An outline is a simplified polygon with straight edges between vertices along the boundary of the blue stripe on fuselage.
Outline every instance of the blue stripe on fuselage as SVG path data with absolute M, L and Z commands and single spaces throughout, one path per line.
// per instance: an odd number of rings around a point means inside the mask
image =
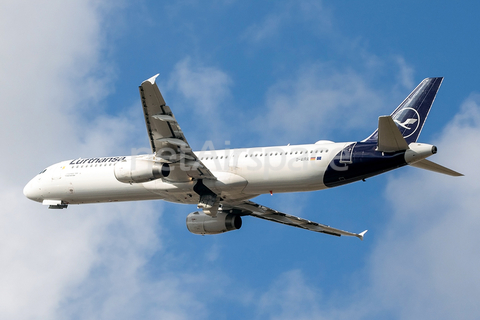
M 340 163 L 340 156 L 342 152 L 341 150 L 330 163 L 325 172 L 324 177 L 324 184 L 328 187 L 334 187 L 346 184 L 368 178 L 406 165 L 404 154 L 406 153 L 402 151 L 391 153 L 384 153 L 374 150 L 378 147 L 376 143 L 358 142 L 353 149 L 353 154 L 351 159 L 351 163 Z

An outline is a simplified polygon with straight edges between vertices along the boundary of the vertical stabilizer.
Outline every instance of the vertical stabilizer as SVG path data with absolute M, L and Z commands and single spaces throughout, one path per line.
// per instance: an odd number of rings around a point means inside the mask
M 435 78 L 427 78 L 422 81 L 394 111 L 391 115 L 392 118 L 406 142 L 409 144 L 417 141 L 435 98 L 438 91 L 443 80 L 443 77 L 437 77 Z M 378 129 L 371 136 L 363 141 L 378 141 Z

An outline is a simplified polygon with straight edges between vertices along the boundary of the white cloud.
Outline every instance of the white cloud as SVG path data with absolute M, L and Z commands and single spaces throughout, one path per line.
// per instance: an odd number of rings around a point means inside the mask
M 71 207 L 66 210 L 50 210 L 25 198 L 22 193 L 23 185 L 45 166 L 73 155 L 120 153 L 132 147 L 125 138 L 139 130 L 129 125 L 129 114 L 112 117 L 104 115 L 101 101 L 111 90 L 112 74 L 99 71 L 113 69 L 102 57 L 104 47 L 102 26 L 109 3 L 100 5 L 91 1 L 39 1 L 35 2 L 9 1 L 2 5 L 0 16 L 0 35 L 2 42 L 0 50 L 0 103 L 2 110 L 0 130 L 2 137 L 3 156 L 0 160 L 0 200 L 2 204 L 0 219 L 0 319 L 59 319 L 72 318 L 103 319 L 140 318 L 142 314 L 168 315 L 171 319 L 181 319 L 191 310 L 201 315 L 203 311 L 202 304 L 182 289 L 188 277 L 167 276 L 151 284 L 145 278 L 143 269 L 153 253 L 162 249 L 158 220 L 161 214 L 161 207 L 145 202 Z M 153 296 L 152 291 L 162 293 Z
M 229 130 L 226 130 L 227 123 L 222 120 L 222 114 L 228 112 L 228 104 L 231 97 L 230 87 L 233 83 L 228 74 L 216 67 L 206 66 L 187 57 L 176 64 L 174 69 L 169 78 L 168 88 L 180 94 L 181 99 L 174 104 L 173 112 L 177 115 L 182 112 L 193 118 L 191 122 L 196 124 L 195 128 L 188 128 L 188 132 L 198 133 L 198 136 L 186 136 L 191 144 L 199 149 L 203 147 L 206 139 L 213 141 L 216 149 L 224 147 L 225 139 L 228 139 L 228 134 Z
M 300 2 L 283 1 L 275 5 L 274 9 L 259 21 L 248 27 L 244 37 L 254 44 L 252 48 L 268 46 L 268 40 L 279 40 L 288 30 L 288 26 L 295 24 L 295 30 L 305 30 L 306 34 L 313 35 L 315 40 L 345 62 L 339 66 L 334 61 L 323 61 L 319 60 L 300 62 L 297 71 L 283 74 L 283 78 L 270 86 L 266 96 L 265 111 L 259 110 L 249 127 L 256 129 L 265 141 L 261 143 L 309 143 L 323 139 L 330 140 L 346 131 L 364 131 L 365 136 L 352 136 L 351 140 L 359 140 L 367 137 L 376 127 L 380 110 L 384 113 L 392 111 L 406 97 L 405 89 L 413 90 L 415 84 L 413 79 L 414 69 L 400 56 L 379 57 L 366 49 L 364 41 L 352 38 L 341 33 L 332 22 L 333 14 L 321 2 L 305 0 Z M 283 45 L 277 42 L 276 50 L 283 50 Z M 301 57 L 303 47 L 299 47 L 298 51 Z M 379 80 L 386 76 L 386 81 Z
M 260 22 L 254 23 L 247 27 L 242 36 L 243 39 L 253 44 L 263 44 L 271 40 L 281 40 L 285 32 L 293 25 L 306 25 L 309 30 L 315 34 L 320 35 L 324 35 L 332 33 L 332 18 L 330 12 L 324 8 L 321 1 L 307 0 L 299 1 L 280 1 L 276 2 L 273 10 L 262 18 Z
M 126 137 L 140 129 L 129 126 L 128 115 L 113 117 L 102 115 L 101 100 L 110 90 L 109 74 L 97 74 L 97 66 L 106 64 L 101 58 L 103 42 L 101 10 L 95 2 L 27 2 L 10 1 L 0 13 L 0 35 L 3 41 L 0 50 L 0 99 L 3 115 L 0 128 L 5 151 L 0 163 L 1 171 L 0 200 L 3 208 L 0 223 L 0 318 L 26 319 L 87 318 L 108 319 L 161 317 L 170 319 L 205 318 L 210 315 L 205 306 L 212 301 L 199 297 L 207 286 L 217 299 L 222 295 L 223 283 L 228 283 L 221 272 L 201 275 L 169 271 L 168 259 L 162 267 L 166 271 L 152 281 L 143 269 L 154 252 L 162 251 L 163 244 L 158 222 L 162 208 L 150 202 L 72 207 L 62 211 L 51 211 L 24 198 L 21 192 L 24 183 L 43 166 L 72 154 L 89 154 L 118 153 L 133 146 L 126 144 Z M 476 153 L 470 154 L 479 134 L 479 97 L 472 96 L 439 143 L 441 158 L 445 148 L 454 157 L 437 160 L 451 166 L 462 161 L 466 164 L 464 180 L 413 171 L 407 177 L 392 182 L 391 191 L 401 200 L 393 199 L 394 217 L 385 245 L 380 247 L 372 258 L 374 286 L 369 291 L 376 301 L 382 297 L 380 308 L 403 314 L 404 318 L 426 314 L 430 307 L 450 317 L 457 313 L 466 317 L 479 315 L 472 300 L 478 295 L 477 271 L 479 262 L 475 255 L 478 225 L 475 208 L 478 195 Z M 275 119 L 264 126 L 282 139 L 298 132 L 301 137 L 310 137 L 310 129 L 318 134 L 332 129 L 331 122 L 344 113 L 350 113 L 348 127 L 363 127 L 364 110 L 374 113 L 381 101 L 378 94 L 354 71 L 335 71 L 315 64 L 313 70 L 301 70 L 294 80 L 287 80 L 272 87 L 267 96 L 268 118 Z M 214 67 L 206 67 L 186 59 L 180 62 L 171 76 L 170 85 L 192 104 L 185 106 L 206 125 L 197 129 L 218 133 L 223 129 L 217 113 L 229 98 L 232 81 L 226 72 Z M 299 315 L 319 318 L 323 313 L 322 294 L 312 288 L 297 270 L 281 275 L 287 280 L 275 282 L 260 298 L 259 313 L 275 317 Z M 287 120 L 298 116 L 288 112 L 292 105 L 312 121 L 292 127 Z M 272 302 L 271 298 L 291 300 L 284 307 Z M 210 260 L 217 262 L 217 247 L 213 245 Z M 98 115 L 87 120 L 84 114 L 94 109 Z M 410 75 L 405 71 L 401 83 L 407 83 Z M 325 109 L 318 110 L 311 107 L 320 103 Z M 401 310 L 395 299 L 399 299 L 405 308 Z
M 377 236 L 378 241 L 362 272 L 350 273 L 352 287 L 350 291 L 340 288 L 329 296 L 323 295 L 319 287 L 307 282 L 301 271 L 292 270 L 279 275 L 271 284 L 269 288 L 258 295 L 257 314 L 258 318 L 283 319 L 332 319 L 350 319 L 354 317 L 362 319 L 382 319 L 386 318 L 403 319 L 477 319 L 480 315 L 480 309 L 477 298 L 480 294 L 480 258 L 478 251 L 480 220 L 478 205 L 480 170 L 476 162 L 480 154 L 475 148 L 480 132 L 480 95 L 472 94 L 462 105 L 460 111 L 446 127 L 436 144 L 440 151 L 432 160 L 464 173 L 465 177 L 456 178 L 414 168 L 399 170 L 394 178 L 390 178 L 386 192 L 391 219 L 384 227 L 384 233 Z
M 399 67 L 398 80 L 401 85 L 405 88 L 411 89 L 415 84 L 414 81 L 414 69 L 406 63 L 405 59 L 401 56 L 396 56 L 398 57 L 394 57 L 394 59 L 398 65 Z
M 292 270 L 282 274 L 273 282 L 268 290 L 262 294 L 258 301 L 257 313 L 261 318 L 278 319 L 324 319 L 322 315 L 322 311 L 320 307 L 320 302 L 322 298 L 321 294 L 314 288 L 307 284 L 302 272 L 298 270 Z
M 393 216 L 384 240 L 374 254 L 372 261 L 372 277 L 374 281 L 374 291 L 384 308 L 400 315 L 402 319 L 420 318 L 441 319 L 459 318 L 466 319 L 477 319 L 480 314 L 480 309 L 476 300 L 480 293 L 480 277 L 477 272 L 480 267 L 477 244 L 480 240 L 478 230 L 480 226 L 480 217 L 478 213 L 478 201 L 480 172 L 476 160 L 480 154 L 474 147 L 480 135 L 480 95 L 472 95 L 463 103 L 461 111 L 446 127 L 441 138 L 438 142 L 439 154 L 433 160 L 464 173 L 465 177 L 455 178 L 427 172 L 412 170 L 389 182 L 388 193 L 391 202 Z
M 207 112 L 213 112 L 218 107 L 219 103 L 226 99 L 230 94 L 229 87 L 233 82 L 226 73 L 215 67 L 208 67 L 193 63 L 191 58 L 187 57 L 176 64 L 173 73 L 171 74 L 169 84 L 181 93 L 185 98 L 194 103 L 195 107 L 190 107 L 194 112 L 201 115 Z
M 319 64 L 303 67 L 293 79 L 284 80 L 273 86 L 268 90 L 266 105 L 267 113 L 256 119 L 253 123 L 263 123 L 262 127 L 256 126 L 257 130 L 262 130 L 269 139 L 273 139 L 278 143 L 290 143 L 289 139 L 311 143 L 321 139 L 328 139 L 333 130 L 354 129 L 370 127 L 374 130 L 376 122 L 375 120 L 382 101 L 381 94 L 375 90 L 357 73 L 351 70 L 341 71 Z
M 262 22 L 258 24 L 254 24 L 248 27 L 243 37 L 248 40 L 255 43 L 259 43 L 269 38 L 277 35 L 280 31 L 281 25 L 283 21 L 283 24 L 287 18 L 288 20 L 288 12 L 283 12 L 281 13 L 271 14 L 264 18 Z
M 165 255 L 159 264 L 160 274 L 150 275 L 148 269 L 153 255 L 164 253 L 160 220 L 162 209 L 161 203 L 137 202 L 114 204 L 71 206 L 66 210 L 50 210 L 25 198 L 22 193 L 23 185 L 46 165 L 72 157 L 95 155 L 122 154 L 138 146 L 130 144 L 138 134 L 145 135 L 144 127 L 137 128 L 132 125 L 131 118 L 142 118 L 139 102 L 124 114 L 114 116 L 105 114 L 102 99 L 111 92 L 114 68 L 102 59 L 102 52 L 106 51 L 103 30 L 107 8 L 88 1 L 77 1 L 66 4 L 51 2 L 20 3 L 11 1 L 0 14 L 0 35 L 4 41 L 0 51 L 0 83 L 0 98 L 3 114 L 0 127 L 1 135 L 11 137 L 3 141 L 3 146 L 9 156 L 1 158 L 0 200 L 3 207 L 0 222 L 0 319 L 113 319 L 156 318 L 169 319 L 206 318 L 209 314 L 199 292 L 212 282 L 226 283 L 221 277 L 207 272 L 201 275 L 171 269 L 171 258 Z M 185 60 L 178 65 L 172 77 L 172 83 L 188 101 L 194 101 L 194 115 L 198 117 L 202 113 L 197 108 L 216 112 L 220 102 L 228 98 L 231 79 L 218 69 L 190 64 Z M 212 289 L 221 291 L 222 285 L 212 285 Z M 13 37 L 11 30 L 19 31 Z M 214 252 L 210 259 L 216 260 Z
M 71 308 L 72 300 L 78 299 L 79 287 L 90 284 L 95 286 L 95 292 L 91 292 L 98 300 L 97 305 L 122 291 L 118 290 L 109 291 L 117 281 L 128 287 L 135 278 L 135 272 L 144 262 L 144 257 L 150 255 L 159 245 L 157 236 L 151 226 L 158 218 L 153 209 L 146 205 L 139 206 L 132 204 L 72 207 L 65 211 L 50 211 L 38 204 L 28 204 L 16 194 L 5 194 L 2 189 L 2 201 L 6 206 L 1 218 L 1 244 L 0 281 L 3 285 L 0 289 L 0 314 L 2 318 L 17 319 L 28 319 L 32 318 L 55 319 L 63 308 Z M 109 284 L 105 287 L 99 287 L 104 282 Z
M 94 4 L 86 1 L 72 1 L 67 4 L 61 1 L 39 2 L 9 1 L 3 4 L 0 16 L 1 23 L 0 33 L 3 44 L 0 49 L 0 93 L 3 114 L 0 135 L 12 137 L 3 143 L 3 148 L 9 150 L 21 150 L 24 154 L 35 155 L 37 163 L 48 163 L 47 157 L 52 154 L 64 155 L 73 136 L 78 134 L 77 129 L 80 125 L 76 123 L 73 116 L 80 113 L 89 104 L 95 105 L 109 90 L 105 77 L 92 75 L 93 70 L 99 63 L 101 35 L 99 21 L 99 13 Z M 3 178 L 13 182 L 27 176 L 18 177 L 16 171 L 2 172 Z M 15 165 L 22 162 L 15 160 Z

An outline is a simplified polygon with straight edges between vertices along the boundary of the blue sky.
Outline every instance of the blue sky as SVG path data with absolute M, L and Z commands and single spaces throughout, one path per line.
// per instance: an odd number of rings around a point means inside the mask
M 4 155 L 1 159 L 0 270 L 0 319 L 292 319 L 371 319 L 452 318 L 477 319 L 480 315 L 477 299 L 480 293 L 478 244 L 479 238 L 477 149 L 480 134 L 479 39 L 478 3 L 423 2 L 283 1 L 256 2 L 231 0 L 199 1 L 96 1 L 78 0 L 67 3 L 60 1 L 5 1 L 0 12 L 0 93 Z M 389 114 L 424 77 L 445 76 L 443 83 L 419 141 L 437 144 L 440 153 L 431 159 L 467 175 L 459 179 L 407 167 L 360 183 L 318 192 L 265 195 L 254 200 L 266 206 L 354 232 L 370 229 L 363 242 L 348 237 L 336 238 L 247 217 L 240 231 L 205 237 L 189 234 L 184 219 L 195 207 L 158 201 L 76 206 L 54 213 L 22 196 L 23 185 L 45 166 L 62 160 L 81 157 L 124 155 L 150 150 L 137 89 L 140 83 L 158 72 L 158 85 L 193 148 L 201 149 L 207 140 L 222 149 L 229 140 L 231 148 L 314 142 L 321 139 L 337 141 L 363 140 L 375 129 L 379 115 Z

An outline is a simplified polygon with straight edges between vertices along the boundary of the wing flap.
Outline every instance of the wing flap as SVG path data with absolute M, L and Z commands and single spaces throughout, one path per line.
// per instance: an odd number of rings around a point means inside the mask
M 329 226 L 291 215 L 260 205 L 251 201 L 244 201 L 234 205 L 224 204 L 223 207 L 224 212 L 229 210 L 244 215 L 248 215 L 267 220 L 316 232 L 337 236 L 353 236 L 363 240 L 363 236 L 368 231 L 366 230 L 361 233 L 354 233 L 334 228 Z

